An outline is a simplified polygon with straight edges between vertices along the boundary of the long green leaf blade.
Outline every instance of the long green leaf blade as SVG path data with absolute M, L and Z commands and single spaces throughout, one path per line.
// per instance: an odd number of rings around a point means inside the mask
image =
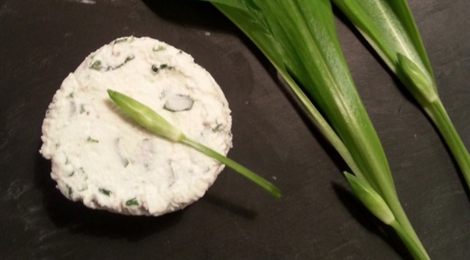
M 307 92 L 311 95 L 350 151 L 359 167 L 373 187 L 385 200 L 389 206 L 394 212 L 398 220 L 420 247 L 422 251 L 425 251 L 407 218 L 398 200 L 386 158 L 379 140 L 356 91 L 342 54 L 337 37 L 330 5 L 327 1 L 281 1 L 262 2 L 267 7 L 272 7 L 267 12 L 272 19 L 271 28 L 276 36 L 276 29 L 278 30 L 276 38 L 287 52 L 298 55 L 287 60 L 286 65 L 295 78 L 305 87 Z M 296 50 L 301 50 L 308 53 L 303 53 Z M 273 2 L 279 4 L 274 7 Z M 303 25 L 302 21 L 309 21 Z
M 302 89 L 298 85 L 286 69 L 283 58 L 285 55 L 278 43 L 264 23 L 258 21 L 248 8 L 243 9 L 235 8 L 219 3 L 223 1 L 216 1 L 215 6 L 230 19 L 241 29 L 242 29 L 249 38 L 255 42 L 260 49 L 272 63 L 286 81 L 302 104 L 318 128 L 322 133 L 338 152 L 356 176 L 360 177 L 367 181 L 359 168 L 350 152 L 346 147 L 343 142 L 322 115 L 312 103 Z
M 336 132 L 366 180 L 375 191 L 385 200 L 397 219 L 404 227 L 416 244 L 421 245 L 405 214 L 399 202 L 385 155 L 379 140 L 356 90 L 342 53 L 337 37 L 330 3 L 326 0 L 246 0 L 241 2 L 245 3 L 244 8 L 235 8 L 222 4 L 223 1 L 218 0 L 215 5 L 250 37 L 286 79 L 290 76 L 302 85 L 306 93 L 310 96 Z M 290 86 L 295 89 L 294 85 L 287 80 Z M 423 247 L 418 248 L 426 254 Z
M 351 153 L 360 169 L 375 188 L 389 191 L 393 190 L 393 184 L 386 159 L 374 129 L 360 100 L 353 83 L 340 49 L 335 32 L 329 1 L 315 1 L 315 5 L 310 4 L 311 8 L 298 8 L 311 1 L 275 1 L 255 1 L 264 12 L 274 38 L 284 52 L 290 54 L 281 56 L 287 70 L 300 82 L 310 96 L 313 96 L 316 103 L 332 124 L 335 130 Z M 312 33 L 310 25 L 303 22 L 305 14 L 317 18 L 313 22 L 317 33 Z M 380 176 L 372 173 L 372 172 L 381 172 Z M 305 50 L 300 55 L 298 50 Z M 385 186 L 380 189 L 378 185 Z M 381 180 L 376 178 L 386 178 Z
M 434 81 L 434 77 L 431 65 L 427 55 L 417 27 L 412 15 L 411 11 L 406 1 L 407 0 L 395 0 L 393 1 L 388 1 L 395 13 L 398 17 L 401 23 L 407 32 L 407 34 L 410 38 L 411 43 L 412 42 L 415 49 L 418 53 L 421 60 L 426 67 L 428 72 Z
M 270 182 L 243 166 L 227 157 L 226 157 L 210 148 L 199 143 L 189 138 L 184 137 L 181 142 L 188 145 L 205 154 L 219 161 L 229 167 L 233 169 L 251 181 L 267 191 L 273 196 L 278 199 L 281 198 L 281 193 L 280 189 Z
M 353 23 L 382 58 L 393 72 L 397 75 L 438 128 L 454 156 L 464 176 L 468 187 L 470 187 L 470 156 L 447 114 L 443 105 L 439 98 L 433 72 L 416 25 L 406 0 L 332 0 L 346 15 Z
M 407 27 L 408 19 L 403 19 L 407 21 L 404 25 L 401 20 L 405 13 L 397 13 L 393 10 L 409 10 L 406 3 L 402 0 L 332 0 L 347 16 L 377 51 L 381 57 L 394 72 L 398 72 L 396 66 L 398 59 L 397 55 L 401 54 L 407 57 L 415 63 L 421 70 L 425 72 L 430 82 L 433 82 L 433 74 L 431 69 L 419 35 L 414 37 L 409 37 L 408 30 L 415 31 Z M 415 46 L 414 42 L 420 42 Z

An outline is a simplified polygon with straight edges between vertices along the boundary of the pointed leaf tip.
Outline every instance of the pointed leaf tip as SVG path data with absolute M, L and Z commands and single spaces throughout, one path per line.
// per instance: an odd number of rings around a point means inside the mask
M 119 104 L 117 103 L 119 102 L 117 97 L 119 93 L 120 92 L 117 92 L 111 89 L 107 89 L 108 96 L 110 97 L 110 98 L 114 103 Z
M 164 118 L 157 113 L 149 107 L 130 97 L 126 95 L 119 92 L 108 89 L 107 91 L 111 99 L 123 112 L 133 119 L 140 125 L 150 131 L 158 135 L 166 138 L 176 142 L 181 140 L 183 134 L 178 128 L 174 126 Z

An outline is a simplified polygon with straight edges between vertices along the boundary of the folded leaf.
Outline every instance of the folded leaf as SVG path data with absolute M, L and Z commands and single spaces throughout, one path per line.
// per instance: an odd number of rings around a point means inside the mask
M 171 124 L 165 119 L 155 112 L 150 108 L 135 100 L 127 96 L 115 91 L 108 89 L 107 91 L 110 98 L 128 115 L 145 128 L 155 133 L 172 141 L 177 142 L 181 141 L 184 135 L 182 132 Z
M 413 87 L 407 89 L 413 94 L 413 95 L 422 102 L 426 102 L 431 103 L 437 101 L 438 99 L 437 93 L 431 88 L 427 88 L 432 84 L 418 66 L 410 60 L 405 56 L 398 54 L 398 68 L 408 79 Z
M 355 176 L 345 172 L 345 176 L 354 193 L 367 209 L 374 215 L 384 223 L 388 225 L 392 224 L 395 220 L 394 216 L 387 204 L 377 192 L 365 182 Z

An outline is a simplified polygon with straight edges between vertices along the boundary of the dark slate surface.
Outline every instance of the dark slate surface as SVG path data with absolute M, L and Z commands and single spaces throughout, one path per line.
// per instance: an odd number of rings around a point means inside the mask
M 406 250 L 389 229 L 381 225 L 351 197 L 341 173 L 345 166 L 299 109 L 284 85 L 279 81 L 273 68 L 241 32 L 208 4 L 158 0 L 143 2 L 136 0 L 0 0 L 0 259 L 260 259 L 409 259 Z M 274 181 L 282 189 L 284 197 L 278 202 L 230 170 L 225 170 L 215 184 L 201 200 L 183 211 L 157 218 L 129 217 L 91 210 L 63 198 L 49 178 L 50 164 L 38 154 L 43 116 L 52 96 L 68 73 L 74 70 L 89 53 L 115 38 L 128 35 L 150 36 L 167 42 L 192 54 L 197 62 L 210 71 L 225 92 L 233 111 L 234 148 L 230 153 L 231 157 Z M 400 198 L 419 236 L 433 259 L 470 259 L 470 203 L 456 166 L 436 131 L 409 96 L 364 44 L 354 34 L 344 20 L 337 19 L 338 30 L 345 54 L 357 86 L 387 153 Z M 470 147 L 470 22 L 468 15 L 470 4 L 468 0 L 414 0 L 410 2 L 435 72 L 442 99 L 466 145 Z

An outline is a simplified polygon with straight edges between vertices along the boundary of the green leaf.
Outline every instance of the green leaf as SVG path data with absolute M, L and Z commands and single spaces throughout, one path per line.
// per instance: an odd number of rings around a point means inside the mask
M 126 168 L 130 163 L 128 159 L 124 158 L 122 159 L 124 160 L 122 160 L 124 168 Z
M 162 136 L 176 142 L 181 140 L 183 136 L 182 132 L 175 127 L 171 124 L 165 119 L 147 106 L 127 96 L 115 91 L 111 90 L 107 90 L 110 97 L 122 110 L 125 113 L 140 124 L 142 126 L 148 130 L 160 136 Z
M 419 103 L 437 127 L 453 154 L 461 170 L 469 188 L 470 188 L 470 155 L 453 125 L 442 103 L 439 98 L 433 72 L 416 25 L 409 7 L 405 0 L 332 0 L 348 17 L 391 69 L 399 78 Z M 404 228 L 408 230 L 411 226 L 401 222 Z
M 405 29 L 411 41 L 421 60 L 426 67 L 428 72 L 433 80 L 434 77 L 432 68 L 427 55 L 422 41 L 417 27 L 412 15 L 411 11 L 406 1 L 407 0 L 388 0 L 388 2 L 394 11 L 397 15 L 401 23 Z
M 158 52 L 166 50 L 166 47 L 162 45 L 157 45 L 159 46 L 155 49 L 154 47 L 153 50 L 154 52 Z
M 94 139 L 89 136 L 88 135 L 87 142 L 94 143 L 99 143 L 99 140 Z
M 314 122 L 322 133 L 336 149 L 354 173 L 358 176 L 363 176 L 363 175 L 351 154 L 342 141 L 323 116 L 313 104 L 297 83 L 287 71 L 283 61 L 285 53 L 274 38 L 264 18 L 260 17 L 260 13 L 252 14 L 260 9 L 251 1 L 251 8 L 246 7 L 248 4 L 243 7 L 247 8 L 232 8 L 228 5 L 218 4 L 226 1 L 213 1 L 215 6 L 238 26 L 260 49 L 273 64 L 288 84 Z M 237 1 L 243 3 L 246 1 Z
M 95 60 L 89 68 L 95 70 L 100 71 L 102 67 L 101 64 L 102 64 L 100 60 L 97 60 L 96 62 Z
M 337 36 L 330 2 L 326 0 L 249 0 L 241 1 L 236 8 L 230 5 L 228 1 L 213 1 L 215 6 L 239 27 L 262 51 L 278 70 L 301 101 L 315 122 L 359 178 L 370 185 L 385 201 L 400 223 L 404 223 L 406 232 L 415 234 L 399 202 L 385 154 L 375 131 L 356 90 L 341 50 Z M 384 52 L 383 56 L 389 59 L 390 63 L 397 60 L 396 54 Z M 356 11 L 354 4 L 361 1 L 349 1 L 351 12 Z M 310 97 L 314 102 L 305 101 Z M 413 239 L 420 241 L 414 234 Z M 387 45 L 387 41 L 379 44 Z M 326 120 L 320 115 L 324 114 Z
M 358 95 L 341 51 L 334 26 L 334 22 L 330 2 L 321 0 L 313 2 L 304 0 L 294 1 L 286 1 L 274 0 L 272 1 L 253 1 L 257 6 L 256 10 L 246 8 L 242 10 L 216 4 L 218 8 L 232 20 L 251 38 L 273 63 L 288 82 L 295 81 L 291 77 L 301 84 L 304 89 L 313 99 L 322 113 L 326 115 L 334 130 L 338 134 L 358 168 L 373 187 L 378 190 L 394 204 L 398 204 L 393 182 L 385 155 L 374 129 Z M 261 19 L 257 10 L 263 10 Z M 329 132 L 325 127 L 322 131 Z M 310 17 L 309 21 L 303 18 Z M 298 96 L 303 95 L 297 91 Z
M 415 240 L 400 223 L 396 221 L 391 221 L 390 226 L 394 229 L 405 244 L 414 259 L 419 260 L 426 260 L 430 259 L 426 252 L 427 251 L 422 250 L 421 248 L 421 244 L 417 243 L 418 241 Z
M 281 198 L 281 191 L 274 185 L 260 176 L 232 160 L 222 155 L 208 147 L 187 137 L 178 129 L 167 121 L 157 113 L 145 105 L 125 95 L 112 90 L 108 90 L 108 94 L 113 101 L 128 115 L 143 127 L 156 134 L 176 142 L 180 142 L 192 147 L 210 157 L 215 159 L 238 172 L 242 175 L 255 183 L 267 191 L 271 193 L 271 195 L 277 198 Z
M 131 199 L 127 201 L 126 202 L 126 206 L 139 206 L 139 204 L 137 200 L 135 199 L 137 198 L 132 198 L 134 199 Z
M 343 172 L 346 178 L 354 193 L 357 197 L 369 211 L 384 223 L 389 225 L 396 220 L 392 212 L 386 203 L 378 193 L 367 183 L 353 175 L 346 172 Z
M 123 63 L 118 65 L 115 67 L 108 67 L 108 70 L 115 70 L 120 68 L 130 61 L 131 61 L 136 58 L 135 57 L 134 55 L 133 55 L 131 55 L 127 57 L 126 58 Z
M 419 67 L 423 74 L 430 82 L 434 82 L 434 76 L 417 29 L 406 1 L 402 0 L 332 0 L 346 15 L 350 19 L 390 68 L 397 74 L 398 54 L 404 55 Z
M 429 82 L 429 80 L 416 64 L 410 60 L 405 56 L 398 54 L 398 65 L 401 72 L 405 74 L 406 77 L 410 80 L 410 84 L 405 85 L 412 94 L 418 99 L 422 102 L 432 103 L 438 100 L 437 94 L 433 88 L 429 88 L 428 86 L 432 86 L 433 82 Z
M 99 188 L 99 192 L 109 197 L 111 193 L 112 192 L 108 190 L 103 188 Z
M 181 143 L 184 143 L 209 156 L 210 157 L 215 159 L 238 172 L 239 173 L 267 191 L 273 196 L 278 199 L 281 197 L 281 193 L 279 189 L 273 184 L 255 173 L 234 161 L 222 155 L 206 146 L 203 145 L 189 138 L 184 137 Z
M 67 190 L 67 194 L 70 199 L 74 198 L 73 197 L 72 194 L 73 196 L 73 189 L 68 185 L 66 185 Z

